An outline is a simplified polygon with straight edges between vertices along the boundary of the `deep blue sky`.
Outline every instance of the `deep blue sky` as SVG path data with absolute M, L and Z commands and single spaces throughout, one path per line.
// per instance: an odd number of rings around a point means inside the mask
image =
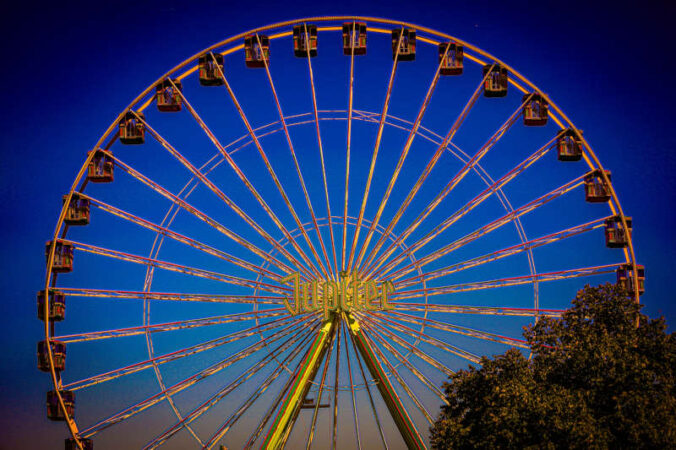
M 317 15 L 353 14 L 406 20 L 449 33 L 474 44 L 509 63 L 551 96 L 586 135 L 604 165 L 612 170 L 614 184 L 626 213 L 634 218 L 634 237 L 638 260 L 647 267 L 645 311 L 652 316 L 664 314 L 671 326 L 676 318 L 671 271 L 676 253 L 673 234 L 676 229 L 675 201 L 676 139 L 673 134 L 676 66 L 672 24 L 675 8 L 645 1 L 638 9 L 636 2 L 519 2 L 471 1 L 309 2 L 290 5 L 285 2 L 244 2 L 202 1 L 199 6 L 176 1 L 132 3 L 70 2 L 63 4 L 16 3 L 5 7 L 1 18 L 4 65 L 1 73 L 4 105 L 1 137 L 0 192 L 4 205 L 1 227 L 3 263 L 0 283 L 4 297 L 4 320 L 1 337 L 5 350 L 0 371 L 1 428 L 0 448 L 62 448 L 63 426 L 48 423 L 44 415 L 44 394 L 49 378 L 35 370 L 35 344 L 42 330 L 35 316 L 35 294 L 44 278 L 44 242 L 51 235 L 62 199 L 85 153 L 129 100 L 167 69 L 206 46 L 252 27 L 288 19 Z

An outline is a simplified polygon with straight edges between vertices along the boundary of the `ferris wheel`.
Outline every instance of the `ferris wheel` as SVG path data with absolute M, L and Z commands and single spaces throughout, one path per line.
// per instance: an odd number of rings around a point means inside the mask
M 47 418 L 65 422 L 71 435 L 65 442 L 66 449 L 122 448 L 427 448 L 427 432 L 444 400 L 442 383 L 456 371 L 513 346 L 529 352 L 520 330 L 540 317 L 560 315 L 583 283 L 618 282 L 637 300 L 644 289 L 644 269 L 635 261 L 630 218 L 623 213 L 610 177 L 580 131 L 544 92 L 501 60 L 460 39 L 418 25 L 387 19 L 348 16 L 305 18 L 262 27 L 230 37 L 181 62 L 140 93 L 111 124 L 89 152 L 64 199 L 53 237 L 46 245 L 46 281 L 38 296 L 38 318 L 44 322 L 45 339 L 38 343 L 38 369 L 49 373 L 55 388 L 47 393 Z

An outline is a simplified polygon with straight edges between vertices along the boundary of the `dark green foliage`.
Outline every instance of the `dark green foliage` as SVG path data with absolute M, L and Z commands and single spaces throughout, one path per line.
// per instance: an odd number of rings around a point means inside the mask
M 577 294 L 572 307 L 563 314 L 561 319 L 544 318 L 525 329 L 524 334 L 532 350 L 530 361 L 519 351 L 512 349 L 492 359 L 483 358 L 479 367 L 457 372 L 444 387 L 449 405 L 442 406 L 442 411 L 431 431 L 431 443 L 436 448 L 676 448 L 676 334 L 666 334 L 666 325 L 663 318 L 652 320 L 640 313 L 640 307 L 618 286 L 608 284 L 595 288 L 588 286 Z

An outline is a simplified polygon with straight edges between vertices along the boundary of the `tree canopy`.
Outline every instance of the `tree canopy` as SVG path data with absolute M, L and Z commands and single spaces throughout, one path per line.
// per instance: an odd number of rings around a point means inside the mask
M 431 430 L 431 445 L 437 449 L 466 448 L 676 448 L 676 334 L 667 334 L 664 318 L 650 319 L 640 312 L 641 305 L 635 303 L 621 287 L 610 284 L 597 287 L 586 287 L 578 293 L 571 308 L 563 313 L 561 318 L 541 318 L 536 324 L 525 327 L 524 333 L 532 352 L 530 359 L 514 348 L 492 359 L 484 357 L 478 367 L 470 367 L 453 375 L 445 386 L 447 402 Z

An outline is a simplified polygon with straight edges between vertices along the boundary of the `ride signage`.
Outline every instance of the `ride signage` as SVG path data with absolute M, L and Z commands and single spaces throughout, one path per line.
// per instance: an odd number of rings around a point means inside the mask
M 292 315 L 309 312 L 323 310 L 325 319 L 329 319 L 330 312 L 351 311 L 384 310 L 393 309 L 389 303 L 389 297 L 394 290 L 393 282 L 389 281 L 379 283 L 374 280 L 362 281 L 356 272 L 349 274 L 345 271 L 341 271 L 339 281 L 327 280 L 313 280 L 306 282 L 301 282 L 300 274 L 295 272 L 283 278 L 282 283 L 293 287 L 293 297 L 284 297 L 284 305 Z

